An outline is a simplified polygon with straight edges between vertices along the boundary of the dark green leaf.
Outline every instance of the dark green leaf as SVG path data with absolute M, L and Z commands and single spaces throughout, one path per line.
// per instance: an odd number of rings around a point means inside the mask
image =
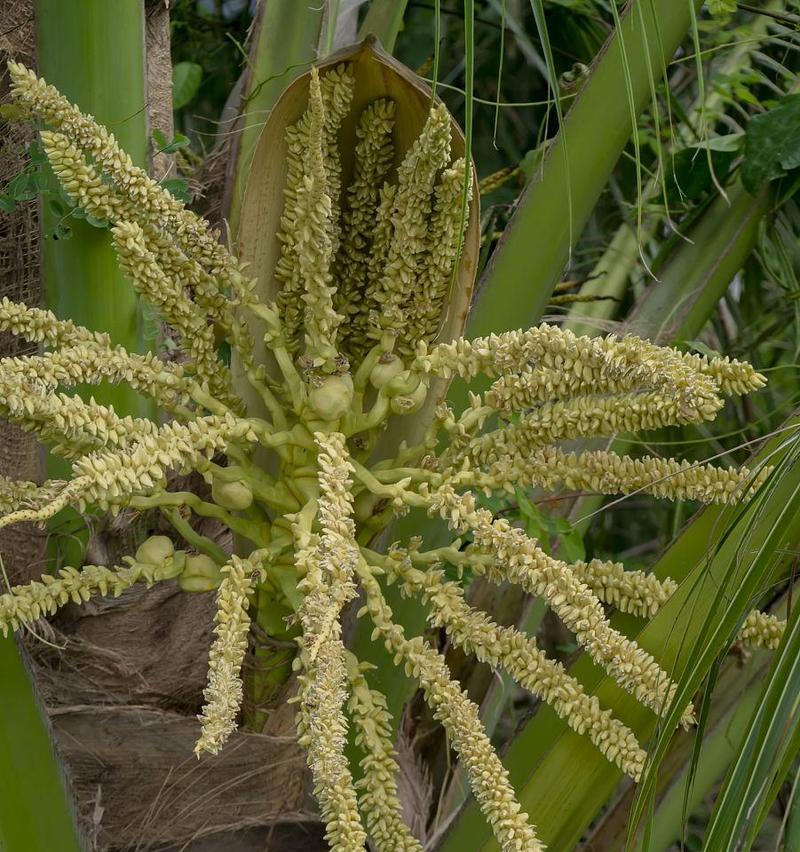
M 86 219 L 87 223 L 93 227 L 100 229 L 104 229 L 108 227 L 109 223 L 108 219 L 100 219 L 93 216 L 89 214 L 86 214 Z
M 71 227 L 61 222 L 56 225 L 53 238 L 57 240 L 66 240 L 71 239 L 73 232 Z
M 693 833 L 689 835 L 686 839 L 686 847 L 689 852 L 700 852 L 702 849 L 702 840 L 698 835 Z
M 690 147 L 702 150 L 707 148 L 713 151 L 724 152 L 736 152 L 740 151 L 745 141 L 745 133 L 740 132 L 709 138 L 704 142 Z
M 597 12 L 591 0 L 549 0 L 550 5 L 560 6 L 578 14 L 591 14 Z
M 17 202 L 31 200 L 36 197 L 36 189 L 35 184 L 30 180 L 31 176 L 24 173 L 18 175 L 9 182 L 7 189 L 7 194 Z
M 48 207 L 54 216 L 62 216 L 69 215 L 70 211 L 62 202 L 60 199 L 54 198 L 48 199 Z
M 719 183 L 724 182 L 736 155 L 736 148 L 727 149 L 711 147 L 707 149 L 701 146 L 684 148 L 676 153 L 672 162 L 672 171 L 667 181 L 667 200 L 671 207 L 686 202 L 695 202 L 714 188 L 714 175 Z M 723 140 L 728 137 L 718 137 Z
M 545 551 L 549 551 L 549 544 L 547 532 L 547 525 L 548 518 L 535 506 L 529 500 L 523 489 L 516 487 L 515 490 L 517 502 L 521 517 L 524 522 L 525 528 L 527 535 L 538 540 Z
M 3 212 L 10 213 L 14 212 L 16 205 L 16 201 L 8 195 L 0 195 L 0 208 Z
M 197 63 L 185 61 L 177 63 L 173 68 L 173 109 L 178 110 L 187 105 L 195 96 L 202 80 L 202 67 Z
M 161 181 L 161 186 L 171 194 L 178 200 L 188 204 L 193 200 L 189 190 L 187 181 L 178 178 L 172 179 Z
M 546 147 L 546 142 L 545 145 L 540 146 L 527 152 L 519 163 L 519 167 L 527 180 L 531 180 L 534 176 L 541 166 Z
M 784 175 L 788 171 L 800 165 L 800 95 L 792 95 L 786 97 L 778 106 L 767 112 L 753 117 L 747 125 L 742 174 L 742 181 L 747 190 L 754 195 L 768 182 Z
M 47 157 L 40 143 L 36 140 L 28 144 L 27 153 L 32 165 L 44 165 L 48 162 Z
M 36 171 L 29 175 L 29 187 L 36 190 L 36 192 L 44 192 L 48 191 L 49 185 L 48 175 L 42 171 Z
M 559 517 L 554 519 L 557 533 L 560 538 L 561 556 L 568 562 L 584 561 L 586 554 L 583 538 L 578 529 L 572 526 L 566 518 Z
M 721 357 L 721 353 L 714 350 L 701 341 L 696 340 L 685 341 L 685 345 L 695 351 L 710 358 L 717 358 Z M 683 343 L 680 340 L 678 344 Z
M 153 131 L 153 139 L 160 153 L 165 153 L 167 154 L 174 153 L 178 150 L 187 146 L 190 142 L 189 138 L 183 134 L 177 133 L 171 141 L 167 140 L 165 134 L 157 129 Z

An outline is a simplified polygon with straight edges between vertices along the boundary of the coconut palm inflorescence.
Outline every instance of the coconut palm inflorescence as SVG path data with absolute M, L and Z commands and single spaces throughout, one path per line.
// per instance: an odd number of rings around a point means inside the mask
M 470 341 L 447 336 L 452 290 L 477 227 L 470 166 L 453 152 L 452 119 L 434 99 L 413 143 L 396 151 L 396 102 L 376 96 L 352 115 L 356 77 L 347 61 L 301 77 L 305 109 L 285 130 L 285 177 L 271 300 L 213 230 L 132 163 L 109 133 L 22 65 L 9 65 L 18 102 L 43 123 L 42 144 L 64 190 L 91 216 L 109 221 L 119 262 L 143 300 L 153 305 L 178 337 L 184 356 L 178 363 L 128 352 L 100 334 L 20 303 L 0 302 L 0 329 L 43 344 L 43 354 L 0 360 L 0 414 L 45 440 L 73 465 L 71 480 L 33 483 L 0 480 L 0 525 L 46 520 L 66 505 L 110 511 L 157 509 L 182 520 L 174 538 L 152 536 L 121 566 L 67 568 L 0 596 L 0 627 L 16 629 L 66 604 L 175 578 L 188 592 L 216 590 L 218 608 L 197 752 L 217 752 L 236 728 L 243 698 L 242 667 L 253 641 L 250 627 L 264 596 L 297 614 L 298 736 L 305 747 L 331 849 L 359 850 L 370 836 L 377 849 L 421 849 L 402 819 L 386 701 L 342 639 L 342 613 L 352 605 L 420 687 L 469 774 L 474 793 L 504 850 L 542 849 L 471 702 L 426 637 L 406 635 L 384 596 L 387 582 L 424 601 L 431 625 L 445 630 L 452 643 L 512 677 L 549 705 L 634 780 L 639 778 L 647 755 L 630 730 L 523 632 L 497 624 L 466 601 L 462 583 L 445 574 L 445 565 L 520 587 L 546 601 L 597 665 L 657 714 L 671 702 L 675 684 L 654 658 L 610 626 L 603 603 L 643 616 L 654 615 L 675 586 L 600 560 L 570 564 L 549 555 L 521 530 L 482 507 L 479 497 L 526 487 L 584 489 L 612 495 L 641 491 L 660 497 L 724 503 L 749 497 L 767 473 L 563 448 L 564 441 L 713 419 L 725 397 L 760 388 L 764 378 L 743 362 L 688 355 L 632 337 L 579 338 L 550 324 Z M 64 392 L 68 387 L 122 381 L 158 402 L 167 422 L 119 416 L 112 408 Z M 426 550 L 418 538 L 379 550 L 377 536 L 412 507 L 442 517 L 453 533 L 447 546 Z M 228 557 L 184 521 L 191 514 L 215 518 L 235 533 L 237 553 Z M 440 400 L 448 379 L 488 377 L 492 384 L 457 413 Z M 741 633 L 745 641 L 775 646 L 783 624 L 753 612 Z M 419 415 L 428 404 L 430 415 L 418 440 L 386 441 L 387 428 Z M 209 498 L 171 488 L 171 472 L 199 472 L 211 486 Z M 361 778 L 355 782 L 344 751 L 350 724 L 361 756 Z M 352 168 L 342 169 L 341 125 L 353 122 Z M 220 336 L 233 351 L 233 370 L 218 354 Z

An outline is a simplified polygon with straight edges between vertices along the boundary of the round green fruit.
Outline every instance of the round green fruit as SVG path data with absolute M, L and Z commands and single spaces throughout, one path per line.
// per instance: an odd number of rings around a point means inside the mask
M 428 390 L 425 384 L 420 383 L 416 389 L 410 393 L 405 395 L 395 397 L 391 399 L 390 406 L 392 412 L 396 414 L 403 415 L 413 414 L 420 410 L 426 399 Z
M 242 482 L 233 481 L 233 482 L 214 479 L 212 483 L 212 499 L 219 506 L 226 509 L 237 511 L 249 508 L 253 501 L 253 494 L 249 486 Z
M 308 401 L 311 408 L 319 419 L 327 421 L 334 421 L 339 419 L 351 410 L 354 392 L 352 377 L 348 374 L 339 375 L 326 377 L 319 386 L 310 389 Z
M 151 565 L 161 565 L 174 554 L 174 546 L 171 540 L 167 536 L 159 535 L 150 537 L 141 544 L 137 550 L 135 556 L 135 561 Z
M 379 390 L 385 386 L 404 370 L 403 361 L 392 353 L 385 353 L 373 368 L 369 376 L 369 380 L 373 387 Z
M 213 591 L 219 587 L 222 577 L 220 569 L 216 562 L 205 554 L 195 554 L 187 557 L 185 567 L 178 579 L 178 583 L 184 591 L 199 593 Z

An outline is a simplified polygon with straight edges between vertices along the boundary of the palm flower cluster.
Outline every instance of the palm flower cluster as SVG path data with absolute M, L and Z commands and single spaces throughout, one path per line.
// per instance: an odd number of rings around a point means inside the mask
M 746 363 L 679 353 L 633 337 L 586 339 L 547 325 L 476 340 L 437 341 L 464 235 L 467 164 L 451 155 L 451 119 L 435 102 L 415 142 L 403 153 L 394 149 L 395 104 L 385 97 L 371 101 L 357 116 L 353 174 L 346 188 L 338 138 L 353 98 L 354 78 L 346 62 L 321 75 L 310 71 L 306 112 L 286 130 L 285 198 L 274 277 L 281 290 L 268 304 L 257 297 L 257 284 L 210 228 L 135 166 L 110 133 L 22 65 L 9 65 L 17 101 L 43 123 L 42 144 L 64 190 L 89 214 L 109 221 L 117 256 L 137 291 L 178 335 L 184 358 L 176 363 L 126 351 L 101 334 L 6 299 L 0 305 L 0 329 L 42 344 L 42 354 L 0 360 L 0 415 L 41 437 L 72 464 L 71 479 L 38 484 L 0 479 L 0 527 L 20 521 L 45 521 L 66 505 L 107 511 L 161 509 L 176 525 L 176 537 L 153 536 L 120 566 L 67 568 L 0 596 L 0 628 L 14 630 L 66 604 L 176 578 L 186 591 L 216 591 L 218 609 L 197 752 L 217 752 L 236 728 L 243 697 L 242 667 L 253 644 L 249 627 L 262 599 L 279 600 L 294 611 L 301 630 L 297 643 L 298 727 L 332 850 L 362 850 L 368 835 L 379 850 L 421 849 L 402 819 L 386 698 L 370 684 L 370 669 L 346 649 L 342 613 L 353 605 L 420 688 L 468 772 L 473 791 L 504 850 L 542 849 L 471 702 L 427 637 L 407 635 L 386 601 L 387 582 L 424 601 L 432 627 L 444 629 L 453 644 L 513 676 L 628 775 L 638 780 L 647 755 L 632 732 L 527 635 L 473 608 L 447 565 L 542 597 L 599 667 L 655 714 L 665 710 L 675 685 L 656 659 L 611 627 L 603 603 L 646 617 L 662 607 L 676 585 L 599 560 L 571 564 L 547 554 L 535 540 L 482 506 L 481 497 L 525 487 L 586 489 L 610 495 L 642 491 L 665 498 L 724 503 L 749 497 L 765 473 L 565 448 L 567 440 L 712 420 L 725 397 L 758 389 L 765 380 Z M 383 451 L 380 439 L 389 421 L 420 412 L 434 385 L 454 376 L 492 380 L 460 413 L 440 403 L 420 441 Z M 395 517 L 419 506 L 453 530 L 450 544 L 426 551 L 418 538 L 380 552 L 373 542 Z M 166 422 L 130 417 L 66 391 L 75 385 L 122 381 L 158 403 Z M 185 520 L 193 515 L 215 518 L 235 534 L 238 553 L 229 557 Z M 743 627 L 742 640 L 775 646 L 783 624 L 754 612 Z M 173 474 L 195 471 L 211 485 L 210 499 L 172 488 Z M 259 408 L 255 411 L 216 348 L 225 339 Z M 344 751 L 350 725 L 361 757 L 358 781 Z

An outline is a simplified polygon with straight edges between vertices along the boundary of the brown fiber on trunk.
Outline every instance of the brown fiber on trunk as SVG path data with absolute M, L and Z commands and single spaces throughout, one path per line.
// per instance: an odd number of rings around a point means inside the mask
M 19 202 L 12 213 L 0 212 L 0 296 L 36 306 L 41 305 L 42 295 L 39 255 L 38 199 Z M 8 103 L 8 78 L 5 68 L 7 60 L 12 59 L 29 64 L 33 63 L 34 47 L 33 9 L 30 0 L 0 0 L 0 103 Z M 30 523 L 4 528 L 0 533 L 0 550 L 5 568 L 12 582 L 24 582 L 43 570 L 45 535 Z M 16 427 L 0 420 L 0 469 L 6 477 L 37 481 L 42 476 L 42 453 L 37 441 Z M 30 124 L 0 121 L 0 192 L 4 191 L 7 184 L 23 171 L 27 162 L 27 148 L 34 138 L 33 128 Z M 8 334 L 0 333 L 0 357 L 30 354 L 36 347 Z

